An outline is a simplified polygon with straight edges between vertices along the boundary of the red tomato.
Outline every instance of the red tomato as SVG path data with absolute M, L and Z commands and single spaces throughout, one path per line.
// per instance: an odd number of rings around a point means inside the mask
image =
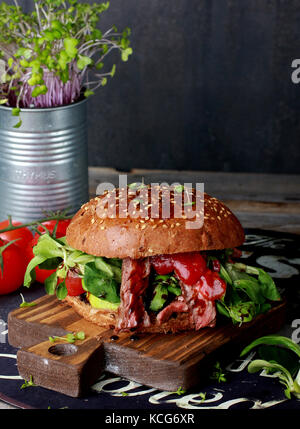
M 2 254 L 3 260 L 3 273 L 0 267 L 0 295 L 8 294 L 16 290 L 23 285 L 23 282 L 27 264 L 22 250 L 14 242 L 4 250 Z M 0 247 L 8 243 L 8 241 L 4 241 L 0 240 Z
M 56 238 L 64 237 L 66 234 L 67 227 L 68 227 L 71 221 L 71 219 L 68 219 L 64 220 L 59 220 L 56 232 Z M 57 222 L 57 220 L 52 220 L 42 223 L 42 225 L 46 227 L 51 234 L 53 232 Z M 38 226 L 38 230 L 42 233 L 44 233 L 46 232 L 44 228 L 42 226 Z M 38 235 L 37 232 L 36 235 Z
M 85 292 L 83 288 L 82 287 L 82 280 L 77 274 L 70 270 L 69 269 L 67 276 L 65 280 L 65 283 L 68 293 L 69 296 L 76 296 L 80 295 Z M 57 284 L 62 283 L 64 279 L 59 278 Z
M 33 238 L 33 236 L 30 230 L 26 227 L 14 230 L 5 232 L 0 234 L 0 238 L 3 240 L 10 241 L 17 239 L 19 240 L 14 243 L 15 244 L 20 248 L 25 249 L 28 244 Z M 0 230 L 1 230 L 9 226 L 9 222 L 10 221 L 7 220 L 0 222 Z M 19 222 L 14 221 L 11 223 L 15 226 L 18 226 L 22 224 Z
M 68 291 L 68 295 L 71 296 L 76 296 L 80 295 L 85 292 L 83 288 L 82 287 L 82 279 L 75 273 L 69 270 L 67 277 L 65 281 L 66 287 Z
M 39 283 L 44 283 L 47 278 L 56 271 L 55 269 L 51 270 L 41 269 L 37 266 L 35 270 L 36 272 L 36 281 L 41 282 Z M 60 220 L 56 232 L 56 238 L 60 238 L 65 236 L 67 228 L 71 221 L 71 219 L 66 220 Z M 32 248 L 36 245 L 40 235 L 37 233 L 35 233 L 34 237 L 27 247 L 26 250 L 27 263 L 29 263 L 31 259 L 35 256 L 33 253 Z M 42 224 L 49 230 L 50 234 L 54 231 L 55 226 L 57 222 L 56 220 L 51 220 Z M 40 226 L 39 225 L 38 229 L 42 234 L 46 233 L 45 229 Z

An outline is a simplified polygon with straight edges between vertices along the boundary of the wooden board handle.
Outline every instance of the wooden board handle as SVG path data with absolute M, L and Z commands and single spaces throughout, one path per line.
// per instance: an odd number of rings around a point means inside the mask
M 92 385 L 100 376 L 104 369 L 104 349 L 102 341 L 94 337 L 89 337 L 84 340 L 78 340 L 72 344 L 61 340 L 54 343 L 50 342 L 49 340 L 27 348 L 21 349 L 17 352 L 17 363 L 20 376 L 26 380 L 32 379 L 34 383 L 40 386 L 60 392 L 73 397 L 78 397 L 83 395 L 88 387 Z

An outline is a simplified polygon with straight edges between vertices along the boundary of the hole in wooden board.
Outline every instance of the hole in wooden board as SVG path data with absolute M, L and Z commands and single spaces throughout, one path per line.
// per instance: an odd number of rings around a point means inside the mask
M 51 346 L 48 350 L 48 352 L 55 355 L 64 356 L 75 354 L 78 350 L 78 347 L 72 344 L 65 344 L 62 343 Z

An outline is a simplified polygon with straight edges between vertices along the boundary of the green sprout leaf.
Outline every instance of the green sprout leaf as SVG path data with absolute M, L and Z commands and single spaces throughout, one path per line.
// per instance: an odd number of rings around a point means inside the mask
M 124 62 L 127 62 L 129 57 L 133 52 L 132 48 L 127 48 L 123 50 L 122 49 L 121 57 Z
M 77 39 L 68 37 L 64 39 L 64 45 L 65 51 L 69 59 L 74 59 L 76 56 L 78 52 L 77 46 L 79 42 Z
M 37 385 L 33 382 L 33 378 L 31 374 L 30 377 L 29 381 L 25 380 L 24 379 L 24 383 L 22 384 L 20 389 L 22 389 L 30 387 L 34 387 Z
M 79 70 L 83 70 L 86 67 L 92 64 L 93 62 L 93 61 L 90 57 L 81 55 L 79 55 L 79 58 L 77 62 L 77 68 L 78 66 Z

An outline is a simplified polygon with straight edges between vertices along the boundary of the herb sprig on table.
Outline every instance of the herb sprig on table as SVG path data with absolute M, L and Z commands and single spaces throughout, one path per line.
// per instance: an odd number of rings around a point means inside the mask
M 248 368 L 249 373 L 253 373 L 264 370 L 278 378 L 280 383 L 284 385 L 285 387 L 284 393 L 287 398 L 291 400 L 291 394 L 300 400 L 300 346 L 287 337 L 276 335 L 268 335 L 255 340 L 241 351 L 241 356 L 244 356 L 255 348 L 258 348 L 259 359 L 255 359 L 249 363 Z

